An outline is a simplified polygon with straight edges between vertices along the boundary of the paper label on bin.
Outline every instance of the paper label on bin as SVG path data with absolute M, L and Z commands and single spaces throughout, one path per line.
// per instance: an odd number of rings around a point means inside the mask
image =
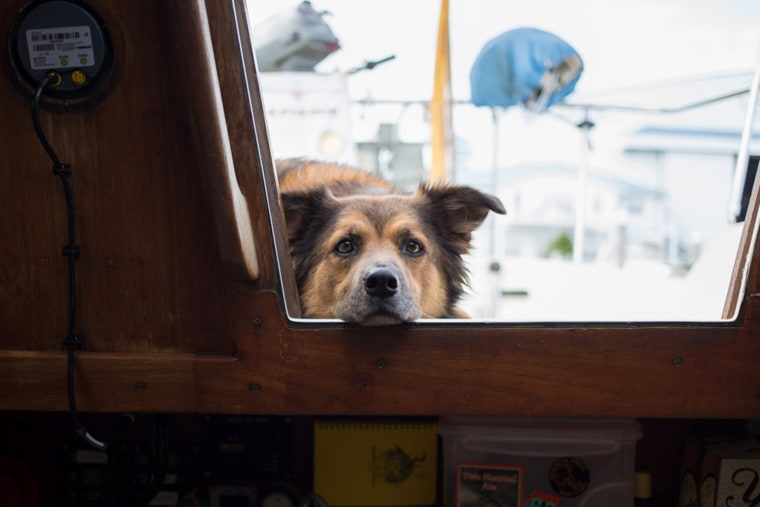
M 455 507 L 487 507 L 495 505 L 504 506 L 521 506 L 524 473 L 522 465 L 503 465 L 472 463 L 457 463 L 456 497 Z

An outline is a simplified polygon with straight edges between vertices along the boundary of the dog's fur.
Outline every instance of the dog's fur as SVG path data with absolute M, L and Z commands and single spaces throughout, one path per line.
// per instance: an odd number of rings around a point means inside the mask
M 414 195 L 401 191 L 382 178 L 348 166 L 297 159 L 277 160 L 280 189 L 303 315 L 307 318 L 336 318 L 364 325 L 388 325 L 428 318 L 467 317 L 456 306 L 467 282 L 467 273 L 461 256 L 469 250 L 472 231 L 482 223 L 489 210 L 502 214 L 506 212 L 497 198 L 469 187 L 444 184 L 421 184 Z

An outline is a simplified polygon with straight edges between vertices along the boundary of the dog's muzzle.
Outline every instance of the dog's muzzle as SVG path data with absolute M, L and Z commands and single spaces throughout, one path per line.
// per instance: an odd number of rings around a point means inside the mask
M 390 266 L 380 265 L 373 265 L 357 273 L 351 287 L 349 297 L 345 298 L 336 308 L 336 316 L 340 319 L 365 325 L 387 325 L 413 321 L 421 318 L 421 307 L 413 295 L 408 281 L 403 272 Z

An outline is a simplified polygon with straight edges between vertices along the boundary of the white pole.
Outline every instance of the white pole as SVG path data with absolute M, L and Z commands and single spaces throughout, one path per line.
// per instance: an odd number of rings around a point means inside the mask
M 586 201 L 588 186 L 589 152 L 590 152 L 590 132 L 594 124 L 586 119 L 577 126 L 581 132 L 581 158 L 579 166 L 576 196 L 576 208 L 573 247 L 573 261 L 580 264 L 583 260 Z
M 491 185 L 491 194 L 496 195 L 498 191 L 499 175 L 499 153 L 500 135 L 498 111 L 496 107 L 491 107 L 493 134 L 492 172 Z M 491 260 L 495 262 L 497 253 L 496 240 L 496 221 L 493 213 L 489 213 L 490 224 L 490 248 Z
M 501 297 L 501 267 L 497 255 L 497 222 L 495 213 L 489 213 L 488 215 L 490 234 L 490 253 L 491 257 L 488 268 L 490 281 L 489 291 L 490 293 L 489 303 L 486 311 L 487 317 L 492 318 L 496 316 L 498 310 Z M 500 141 L 499 112 L 496 107 L 491 107 L 493 131 L 493 168 L 491 184 L 491 193 L 497 196 L 499 183 L 499 165 Z

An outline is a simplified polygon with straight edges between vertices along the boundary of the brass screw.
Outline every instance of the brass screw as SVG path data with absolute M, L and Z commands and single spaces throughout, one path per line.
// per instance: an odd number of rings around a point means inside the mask
M 73 83 L 79 86 L 83 85 L 85 84 L 87 80 L 87 76 L 86 75 L 83 71 L 79 70 L 74 70 L 71 74 L 71 79 Z

